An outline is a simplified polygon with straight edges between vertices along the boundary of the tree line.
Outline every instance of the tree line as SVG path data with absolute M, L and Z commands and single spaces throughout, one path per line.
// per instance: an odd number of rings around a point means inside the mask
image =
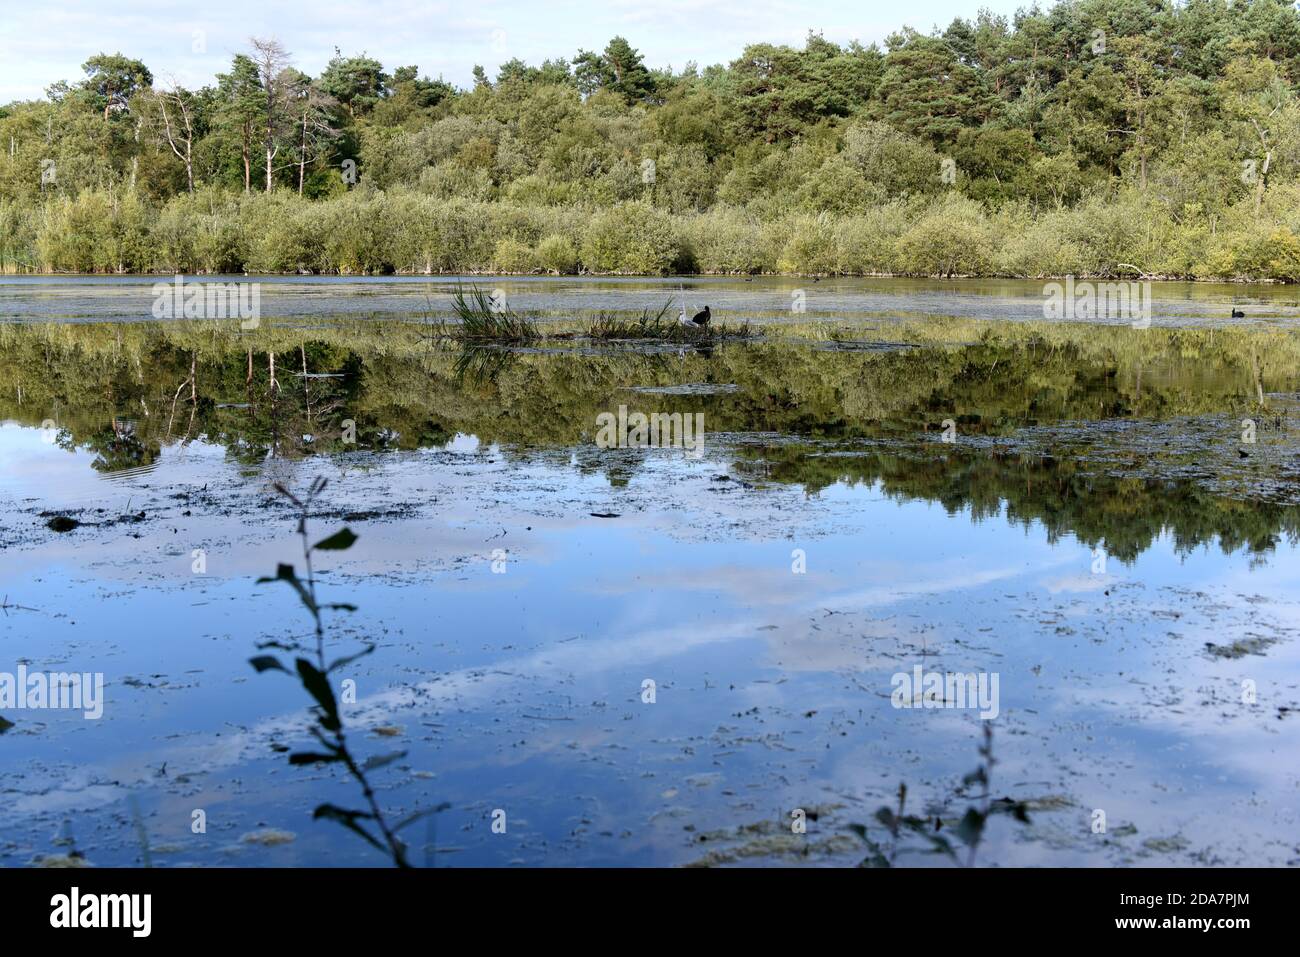
M 235 271 L 771 272 L 1046 275 L 1074 274 L 1300 279 L 1300 13 L 1280 0 L 1065 0 L 1048 9 L 1029 7 L 1008 18 L 984 12 L 927 34 L 905 27 L 880 45 L 837 44 L 811 32 L 802 47 L 754 43 L 728 64 L 653 69 L 626 39 L 533 66 L 515 58 L 463 89 L 408 66 L 387 67 L 369 54 L 336 54 L 318 77 L 301 72 L 280 40 L 255 37 L 208 86 L 191 91 L 122 53 L 93 55 L 78 80 L 54 83 L 45 99 L 0 106 L 0 270 Z M 278 230 L 270 257 L 257 230 L 269 222 Z M 412 230 L 427 235 L 413 247 L 396 239 Z M 369 251 L 358 258 L 329 244 Z

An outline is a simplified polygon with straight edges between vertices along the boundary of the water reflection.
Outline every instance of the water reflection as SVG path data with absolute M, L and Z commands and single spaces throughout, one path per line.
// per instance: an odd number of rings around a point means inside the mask
M 232 461 L 253 467 L 271 460 L 443 448 L 455 435 L 472 435 L 519 463 L 570 453 L 577 469 L 625 486 L 658 453 L 651 449 L 599 450 L 594 443 L 598 415 L 621 408 L 703 415 L 715 456 L 743 482 L 800 486 L 811 495 L 838 483 L 879 484 L 889 496 L 930 500 L 979 520 L 1004 512 L 1013 523 L 1041 522 L 1052 538 L 1071 533 L 1129 561 L 1167 529 L 1184 550 L 1217 539 L 1224 548 L 1263 552 L 1296 533 L 1291 401 L 1285 394 L 1300 347 L 1291 335 L 1237 331 L 1032 330 L 1012 325 L 930 329 L 893 328 L 869 349 L 844 350 L 815 343 L 762 340 L 667 352 L 630 345 L 594 352 L 578 341 L 527 349 L 458 346 L 428 339 L 421 325 L 391 322 L 250 333 L 205 323 L 4 327 L 0 332 L 0 417 L 46 430 L 61 447 L 93 452 L 91 467 L 107 476 L 151 469 L 161 451 L 198 441 L 223 447 Z M 1243 422 L 1251 422 L 1251 442 L 1242 442 Z
M 860 863 L 865 845 L 850 831 L 909 785 L 904 814 L 952 816 L 981 735 L 970 714 L 892 709 L 890 675 L 914 668 L 999 673 L 998 786 L 1032 822 L 990 820 L 980 864 L 1286 863 L 1294 837 L 1296 674 L 1296 454 L 1289 396 L 1297 348 L 1285 334 L 924 324 L 813 342 L 722 343 L 707 354 L 572 343 L 508 352 L 498 367 L 459 371 L 460 349 L 430 341 L 419 324 L 373 323 L 240 332 L 213 324 L 0 327 L 1 580 L 13 606 L 0 620 L 5 655 L 47 670 L 103 670 L 109 675 L 103 730 L 52 711 L 6 731 L 1 861 L 19 865 L 46 853 L 67 819 L 92 864 L 133 863 L 141 853 L 123 801 L 136 794 L 156 862 L 375 865 L 378 854 L 346 831 L 312 824 L 305 808 L 357 805 L 346 779 L 284 764 L 311 742 L 302 703 L 275 679 L 249 680 L 249 649 L 305 634 L 290 594 L 254 597 L 253 580 L 301 551 L 273 481 L 297 489 L 327 474 L 318 528 L 352 527 L 359 539 L 319 568 L 329 593 L 357 603 L 338 635 L 376 648 L 346 670 L 358 692 L 346 722 L 361 754 L 406 753 L 383 768 L 381 805 L 399 816 L 437 808 L 441 837 L 412 838 L 411 861 L 486 864 Z M 596 447 L 596 416 L 622 407 L 705 414 L 706 451 Z M 789 839 L 789 809 L 812 811 L 807 841 Z M 64 534 L 48 528 L 45 516 L 65 509 L 84 521 Z M 196 806 L 221 825 L 198 837 L 188 830 Z M 1100 806 L 1113 824 L 1102 839 L 1088 825 Z M 508 811 L 508 835 L 489 832 L 495 809 Z M 645 679 L 657 681 L 657 705 L 640 700 Z

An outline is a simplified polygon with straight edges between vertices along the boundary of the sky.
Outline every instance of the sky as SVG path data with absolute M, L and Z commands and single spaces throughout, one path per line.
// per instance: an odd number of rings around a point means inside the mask
M 143 60 L 158 80 L 198 87 L 211 82 L 247 44 L 249 36 L 276 36 L 293 55 L 296 67 L 312 75 L 319 75 L 338 46 L 346 56 L 368 51 L 391 71 L 395 66 L 417 64 L 422 74 L 469 87 L 474 64 L 482 64 L 493 77 L 499 64 L 516 56 L 535 65 L 550 57 L 572 57 L 579 49 L 600 50 L 615 35 L 624 35 L 652 67 L 680 68 L 691 60 L 702 66 L 731 61 L 751 42 L 801 44 L 811 28 L 834 42 L 880 42 L 904 24 L 926 32 L 959 16 L 973 18 L 981 6 L 1008 16 L 1029 0 L 914 0 L 906 5 L 873 0 L 548 0 L 465 0 L 457 3 L 404 0 L 315 0 L 311 2 L 264 0 L 210 0 L 200 3 L 159 0 L 60 0 L 38 3 L 27 0 L 0 0 L 0 103 L 42 97 L 50 83 L 82 79 L 81 64 L 96 52 L 121 53 Z

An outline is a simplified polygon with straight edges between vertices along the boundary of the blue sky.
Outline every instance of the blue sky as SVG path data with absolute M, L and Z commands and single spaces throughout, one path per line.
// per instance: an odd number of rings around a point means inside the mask
M 879 42 L 904 24 L 926 31 L 957 16 L 973 17 L 981 5 L 1007 16 L 1028 3 L 1021 0 L 916 0 L 906 5 L 873 0 L 630 0 L 529 2 L 522 0 L 417 3 L 410 0 L 368 0 L 277 3 L 272 0 L 219 0 L 200 4 L 157 0 L 66 0 L 44 3 L 0 0 L 0 102 L 39 97 L 53 81 L 80 79 L 80 64 L 96 52 L 120 52 L 143 59 L 157 77 L 195 86 L 210 82 L 252 35 L 278 37 L 294 56 L 296 66 L 315 76 L 339 46 L 345 54 L 369 52 L 389 67 L 415 63 L 423 73 L 468 86 L 474 64 L 483 64 L 493 75 L 498 64 L 516 56 L 535 63 L 553 56 L 571 56 L 580 48 L 601 49 L 612 35 L 625 35 L 651 65 L 680 67 L 691 59 L 702 65 L 730 61 L 749 43 L 763 41 L 800 44 L 810 28 L 834 41 Z

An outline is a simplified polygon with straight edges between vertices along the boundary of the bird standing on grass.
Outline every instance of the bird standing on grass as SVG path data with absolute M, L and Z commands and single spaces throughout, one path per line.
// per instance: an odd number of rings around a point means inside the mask
M 704 309 L 693 316 L 690 322 L 701 328 L 707 327 L 711 319 L 711 313 L 710 306 L 706 305 Z

